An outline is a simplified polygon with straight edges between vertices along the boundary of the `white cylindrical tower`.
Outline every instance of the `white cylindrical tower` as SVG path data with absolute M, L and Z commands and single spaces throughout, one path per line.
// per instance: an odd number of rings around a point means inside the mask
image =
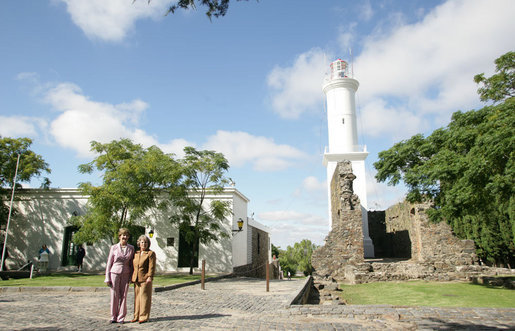
M 329 148 L 329 153 L 355 152 L 359 152 L 355 107 L 355 94 L 360 84 L 356 79 L 349 77 L 347 65 L 345 61 L 338 59 L 331 64 L 331 73 L 330 77 L 323 87 L 323 90 L 326 96 L 328 124 Z
M 327 177 L 329 212 L 330 226 L 332 229 L 331 200 L 331 191 L 330 193 L 331 181 L 338 161 L 351 160 L 353 173 L 356 177 L 353 183 L 354 193 L 358 195 L 360 199 L 362 212 L 362 216 L 364 252 L 365 257 L 374 257 L 374 251 L 373 244 L 369 236 L 365 168 L 365 160 L 368 155 L 365 147 L 361 148 L 358 141 L 355 99 L 355 95 L 360 83 L 350 74 L 347 62 L 339 59 L 330 64 L 331 72 L 324 83 L 323 90 L 326 96 L 328 127 L 328 139 L 329 145 L 324 154 L 324 164 L 327 168 Z

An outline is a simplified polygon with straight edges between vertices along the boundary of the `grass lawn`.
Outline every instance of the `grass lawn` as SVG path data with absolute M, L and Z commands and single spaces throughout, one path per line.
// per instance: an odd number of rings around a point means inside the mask
M 515 290 L 498 287 L 494 287 L 467 283 L 451 282 L 447 283 L 437 282 L 410 281 L 406 282 L 378 282 L 365 284 L 351 285 L 339 285 L 343 292 L 341 297 L 349 304 L 372 305 L 421 306 L 448 307 L 474 307 L 515 308 Z
M 106 286 L 104 283 L 105 275 L 93 275 L 73 273 L 50 273 L 52 274 L 31 278 L 18 279 L 0 280 L 0 287 L 7 286 L 45 287 L 54 286 L 87 287 L 102 287 Z M 163 286 L 187 282 L 200 279 L 200 275 L 169 274 L 171 275 L 156 275 L 154 278 L 154 286 Z

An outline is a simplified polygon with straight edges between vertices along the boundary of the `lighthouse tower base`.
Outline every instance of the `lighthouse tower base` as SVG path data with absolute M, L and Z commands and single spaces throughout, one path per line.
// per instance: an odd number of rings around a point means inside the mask
M 367 202 L 365 168 L 365 160 L 369 153 L 365 151 L 363 152 L 355 152 L 338 154 L 332 153 L 325 153 L 324 155 L 323 162 L 327 170 L 328 203 L 329 226 L 331 231 L 332 227 L 331 198 L 331 181 L 338 161 L 349 160 L 352 165 L 352 171 L 356 178 L 353 183 L 353 192 L 358 195 L 361 204 L 362 218 L 363 241 L 364 255 L 365 258 L 374 258 L 374 248 L 372 240 L 369 236 Z

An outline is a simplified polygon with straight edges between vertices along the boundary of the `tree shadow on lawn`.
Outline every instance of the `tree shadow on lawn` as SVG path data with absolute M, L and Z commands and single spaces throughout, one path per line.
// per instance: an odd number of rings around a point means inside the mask
M 478 278 L 472 280 L 471 284 L 475 285 L 479 285 L 485 287 L 495 289 L 515 289 L 515 276 L 492 276 L 490 277 L 484 277 L 483 276 L 481 280 L 476 279 Z

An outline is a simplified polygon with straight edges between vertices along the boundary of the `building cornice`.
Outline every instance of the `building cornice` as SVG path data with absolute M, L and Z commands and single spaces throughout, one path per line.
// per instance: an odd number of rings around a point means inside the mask
M 15 196 L 23 196 L 42 199 L 69 198 L 82 199 L 86 199 L 90 197 L 86 195 L 83 195 L 79 188 L 52 188 L 48 189 L 32 188 L 23 188 L 15 190 Z M 248 203 L 250 200 L 243 194 L 237 189 L 232 187 L 227 187 L 229 188 L 224 188 L 223 192 L 217 194 L 211 193 L 207 190 L 206 198 L 211 199 L 231 199 L 235 196 L 237 196 L 243 200 Z

